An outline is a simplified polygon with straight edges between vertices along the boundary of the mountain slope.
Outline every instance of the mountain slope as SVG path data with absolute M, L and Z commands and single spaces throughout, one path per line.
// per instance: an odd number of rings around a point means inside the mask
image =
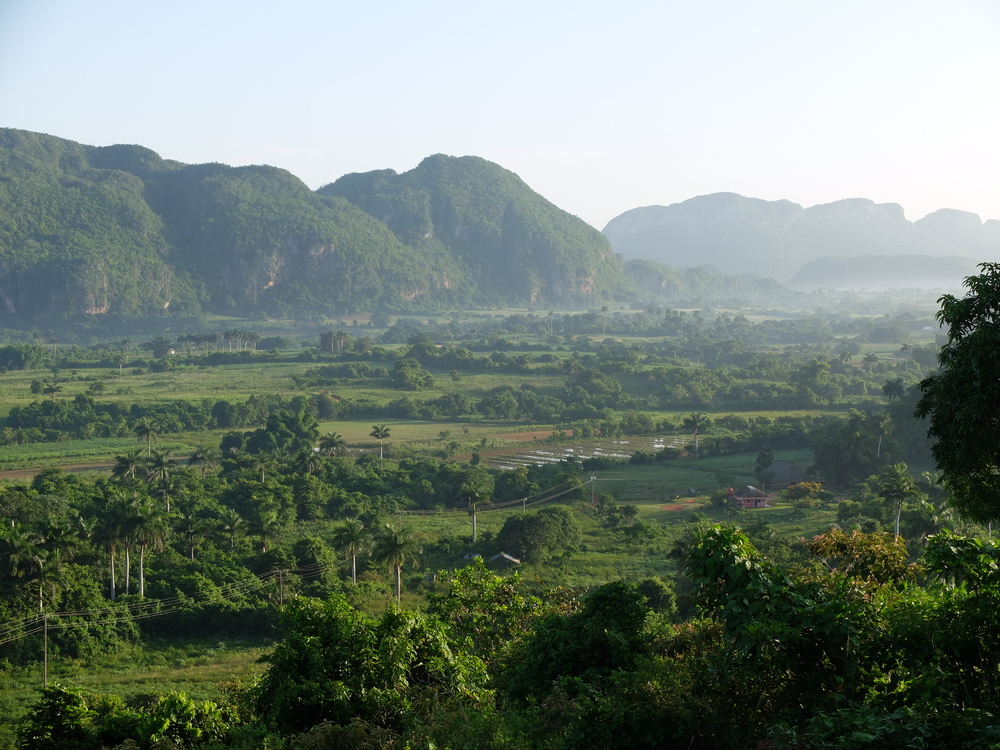
M 402 241 L 412 246 L 445 253 L 459 263 L 476 285 L 485 302 L 507 299 L 563 304 L 600 299 L 630 291 L 620 259 L 615 258 L 606 239 L 593 228 L 536 194 L 515 174 L 481 158 L 432 155 L 414 169 L 401 175 L 389 170 L 347 175 L 319 190 L 320 195 L 343 197 L 385 223 Z
M 314 315 L 380 308 L 398 310 L 480 304 L 535 303 L 560 306 L 635 293 L 603 235 L 533 192 L 514 174 L 477 157 L 430 157 L 404 176 L 388 171 L 347 176 L 316 193 L 285 170 L 264 166 L 234 168 L 219 164 L 188 165 L 168 160 L 141 146 L 92 147 L 41 134 L 0 128 L 0 325 L 17 325 L 28 320 L 80 314 L 137 317 L 210 311 L 243 314 Z

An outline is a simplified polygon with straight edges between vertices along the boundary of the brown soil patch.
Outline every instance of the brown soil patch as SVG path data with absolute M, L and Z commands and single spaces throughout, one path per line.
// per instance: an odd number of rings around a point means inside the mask
M 97 471 L 108 470 L 114 467 L 115 463 L 91 463 L 89 464 L 82 464 L 66 465 L 55 467 L 34 468 L 14 470 L 0 471 L 0 481 L 22 481 L 31 479 L 46 468 L 58 468 L 69 473 L 77 473 L 91 471 Z
M 546 439 L 552 436 L 554 431 L 550 430 L 540 430 L 538 431 L 527 431 L 497 435 L 498 438 L 505 440 L 517 442 L 523 442 Z M 572 436 L 573 432 L 570 430 L 565 432 L 568 436 Z
M 672 512 L 679 511 L 687 509 L 689 505 L 695 502 L 695 498 L 692 498 L 683 503 L 675 503 L 661 506 L 661 510 Z

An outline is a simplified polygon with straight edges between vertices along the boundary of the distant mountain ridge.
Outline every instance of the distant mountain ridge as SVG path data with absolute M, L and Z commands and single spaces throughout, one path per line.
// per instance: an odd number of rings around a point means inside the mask
M 906 221 L 902 207 L 896 204 L 878 204 L 866 199 L 849 199 L 806 208 L 787 200 L 765 201 L 726 192 L 696 197 L 670 206 L 654 206 L 632 209 L 611 220 L 603 230 L 615 251 L 627 258 L 643 258 L 682 268 L 703 263 L 714 264 L 730 274 L 753 273 L 785 281 L 794 277 L 805 264 L 827 257 L 912 256 L 977 258 L 978 262 L 1000 260 L 1000 220 L 981 221 L 976 214 L 944 208 L 914 222 Z

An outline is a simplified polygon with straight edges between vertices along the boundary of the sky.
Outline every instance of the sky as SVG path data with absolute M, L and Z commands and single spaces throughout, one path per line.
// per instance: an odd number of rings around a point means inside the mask
M 859 197 L 900 204 L 911 221 L 943 207 L 970 211 L 985 219 L 1000 219 L 1000 3 L 995 0 L 807 0 L 715 0 L 590 2 L 586 0 L 483 3 L 449 1 L 230 0 L 0 0 L 0 126 L 41 132 L 91 145 L 136 143 L 183 163 L 269 164 L 287 169 L 315 189 L 347 173 L 389 168 L 406 172 L 430 154 L 478 155 L 515 172 L 538 193 L 599 229 L 625 210 L 726 191 L 768 200 L 787 199 L 805 206 Z

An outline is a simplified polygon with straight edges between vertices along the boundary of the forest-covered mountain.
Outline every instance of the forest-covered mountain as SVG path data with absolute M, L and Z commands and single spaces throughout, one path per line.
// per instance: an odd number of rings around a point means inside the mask
M 166 160 L 147 148 L 131 145 L 95 147 L 28 131 L 0 129 L 0 328 L 88 315 L 125 319 L 210 312 L 244 315 L 309 316 L 378 309 L 397 311 L 472 306 L 533 305 L 548 307 L 599 307 L 604 301 L 691 300 L 711 302 L 753 289 L 758 282 L 731 279 L 707 269 L 691 275 L 641 262 L 625 263 L 600 232 L 538 195 L 513 173 L 477 157 L 430 156 L 410 172 L 379 171 L 347 175 L 315 192 L 287 171 L 268 166 L 232 167 L 216 163 L 192 165 Z
M 915 222 L 906 221 L 902 207 L 896 204 L 878 204 L 866 199 L 850 199 L 806 208 L 786 200 L 770 202 L 727 192 L 697 197 L 671 206 L 654 206 L 632 209 L 613 219 L 603 230 L 615 251 L 627 258 L 644 258 L 683 268 L 708 262 L 730 273 L 754 273 L 783 281 L 793 278 L 806 263 L 829 257 L 894 256 L 908 255 L 920 267 L 919 274 L 933 279 L 938 270 L 933 257 L 975 258 L 976 262 L 1000 260 L 1000 220 L 981 221 L 976 214 L 943 208 Z M 856 283 L 857 274 L 847 286 L 873 286 Z

